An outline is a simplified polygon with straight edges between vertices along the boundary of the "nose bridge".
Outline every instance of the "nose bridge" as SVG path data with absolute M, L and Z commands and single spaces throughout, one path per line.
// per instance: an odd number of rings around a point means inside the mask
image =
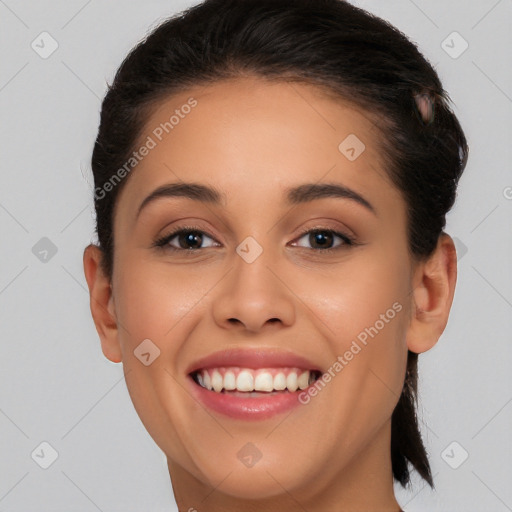
M 242 292 L 245 297 L 269 293 L 270 289 L 276 287 L 275 276 L 269 269 L 276 260 L 276 250 L 269 243 L 268 237 L 262 241 L 260 236 L 261 245 L 253 236 L 249 236 L 242 240 L 235 249 L 236 255 L 233 259 L 233 272 L 237 277 L 233 276 L 233 283 L 236 287 L 236 293 Z
M 279 277 L 274 265 L 278 251 L 268 247 L 264 248 L 254 237 L 248 236 L 236 247 L 231 270 L 221 286 L 213 304 L 215 321 L 224 327 L 237 323 L 241 323 L 249 330 L 258 330 L 268 321 L 274 322 L 278 320 L 289 326 L 294 320 L 294 310 L 293 295 Z

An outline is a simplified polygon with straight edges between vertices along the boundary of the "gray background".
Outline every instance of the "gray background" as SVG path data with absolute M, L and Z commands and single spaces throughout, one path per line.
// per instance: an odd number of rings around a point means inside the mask
M 128 396 L 121 367 L 104 358 L 89 309 L 89 300 L 82 264 L 82 249 L 94 239 L 92 175 L 89 162 L 98 125 L 101 99 L 119 64 L 132 46 L 163 18 L 193 4 L 189 1 L 120 1 L 80 0 L 33 2 L 22 0 L 0 0 L 0 110 L 1 114 L 0 261 L 0 325 L 1 331 L 0 384 L 0 511 L 177 511 L 163 454 L 144 429 Z M 435 348 L 420 357 L 421 401 L 419 412 L 437 487 L 434 493 L 415 477 L 412 490 L 396 489 L 399 501 L 407 511 L 512 511 L 511 462 L 512 377 L 510 373 L 512 316 L 512 204 L 511 141 L 512 87 L 509 50 L 512 45 L 512 1 L 365 0 L 354 3 L 390 21 L 416 42 L 438 71 L 472 147 L 469 162 L 461 181 L 456 205 L 448 217 L 447 231 L 456 238 L 459 251 L 459 275 L 450 322 Z M 44 31 L 48 31 L 60 46 L 45 60 L 30 45 Z M 39 465 L 51 462 L 51 450 L 40 443 L 48 442 L 59 455 L 46 470 Z M 470 44 L 467 50 L 455 59 L 464 44 L 454 31 Z

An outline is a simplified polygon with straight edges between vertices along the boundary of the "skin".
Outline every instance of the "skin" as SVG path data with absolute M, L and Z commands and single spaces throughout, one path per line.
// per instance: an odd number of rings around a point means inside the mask
M 84 250 L 84 269 L 91 296 L 90 306 L 105 357 L 114 362 L 122 362 L 131 399 L 147 430 L 166 455 L 173 488 L 180 511 L 364 511 L 399 511 L 394 495 L 390 456 L 391 416 L 403 386 L 408 349 L 421 354 L 435 345 L 446 326 L 456 284 L 456 255 L 452 239 L 443 233 L 431 259 L 416 264 L 409 255 L 406 232 L 406 205 L 399 191 L 389 182 L 378 152 L 379 133 L 369 114 L 324 94 L 316 87 L 247 77 L 194 88 L 164 100 L 148 121 L 141 141 L 193 96 L 199 104 L 137 165 L 119 196 L 114 219 L 115 247 L 114 273 L 111 281 L 100 269 L 101 251 L 92 244 Z M 286 349 L 306 357 L 326 371 L 366 327 L 372 326 L 396 301 L 403 307 L 308 404 L 264 421 L 240 421 L 204 409 L 189 393 L 185 370 L 194 360 L 222 349 L 238 347 Z M 324 198 L 293 208 L 284 201 L 284 188 L 311 182 L 344 184 L 361 194 L 375 207 L 376 215 L 350 199 Z M 137 207 L 157 186 L 182 180 L 212 185 L 227 195 L 226 205 L 215 206 L 185 198 L 163 198 L 148 205 L 136 219 Z M 151 247 L 154 240 L 192 222 L 204 231 L 202 246 L 191 257 Z M 301 230 L 319 227 L 354 235 L 359 245 L 343 247 L 329 255 Z M 355 161 L 349 161 L 337 147 L 351 132 L 364 142 L 366 149 Z M 249 265 L 234 250 L 249 235 L 261 245 L 263 253 Z M 147 337 L 160 349 L 160 356 L 146 367 L 134 355 L 135 348 Z M 236 456 L 247 442 L 255 444 L 263 457 L 249 469 Z M 328 248 L 344 242 L 335 236 Z M 171 244 L 180 248 L 178 237 Z

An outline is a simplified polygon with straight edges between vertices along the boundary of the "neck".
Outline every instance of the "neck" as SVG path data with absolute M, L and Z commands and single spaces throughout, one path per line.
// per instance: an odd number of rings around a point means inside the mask
M 310 478 L 302 488 L 290 489 L 283 489 L 279 495 L 259 500 L 246 500 L 222 493 L 222 480 L 229 478 L 229 474 L 219 481 L 216 486 L 212 486 L 198 479 L 189 472 L 168 458 L 168 467 L 175 497 L 180 512 L 259 512 L 263 509 L 267 512 L 290 512 L 298 510 L 306 510 L 310 512 L 359 512 L 363 510 L 367 512 L 400 512 L 400 507 L 394 496 L 390 449 L 391 429 L 391 420 L 389 420 L 362 451 L 355 456 L 349 465 L 337 471 L 324 470 L 313 482 Z M 333 458 L 325 464 L 324 468 L 335 467 L 336 457 L 334 452 Z

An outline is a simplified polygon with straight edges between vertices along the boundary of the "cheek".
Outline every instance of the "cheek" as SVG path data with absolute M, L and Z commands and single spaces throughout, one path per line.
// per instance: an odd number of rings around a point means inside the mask
M 407 301 L 410 300 L 408 267 L 407 260 L 396 253 L 387 255 L 383 252 L 368 251 L 327 273 L 318 273 L 306 272 L 299 278 L 295 278 L 294 290 L 304 301 L 314 315 L 308 315 L 315 321 L 337 353 L 346 349 L 351 340 L 359 338 L 363 341 L 370 336 L 368 330 L 376 336 L 375 327 L 380 337 L 392 342 L 398 339 L 405 328 L 406 314 L 398 314 L 406 309 Z
M 116 307 L 120 320 L 126 329 L 123 341 L 131 344 L 139 342 L 143 339 L 148 338 L 161 341 L 158 344 L 161 349 L 177 346 L 169 342 L 171 338 L 177 338 L 177 334 L 180 330 L 182 319 L 187 318 L 187 322 L 196 314 L 201 311 L 202 305 L 201 300 L 211 287 L 203 272 L 200 276 L 195 277 L 193 271 L 182 270 L 178 271 L 165 265 L 158 266 L 141 262 L 129 262 L 123 265 L 120 279 L 117 284 Z
M 408 321 L 407 313 L 407 301 L 409 297 L 407 265 L 407 260 L 396 253 L 392 256 L 381 253 L 379 257 L 374 254 L 356 259 L 338 272 L 329 276 L 299 279 L 303 287 L 298 293 L 308 297 L 306 302 L 314 314 L 310 316 L 327 341 L 331 362 L 331 374 L 335 375 L 327 386 L 331 386 L 338 405 L 335 413 L 339 424 L 350 423 L 375 428 L 390 416 L 401 392 L 407 356 L 405 334 Z
M 180 411 L 186 411 L 193 405 L 188 393 L 184 391 L 178 366 L 180 352 L 189 332 L 204 312 L 205 301 L 201 300 L 212 286 L 206 279 L 191 277 L 188 271 L 178 272 L 165 265 L 150 264 L 134 257 L 133 261 L 119 260 L 119 278 L 116 282 L 116 310 L 120 324 L 119 337 L 123 354 L 123 366 L 130 397 L 138 414 L 146 429 L 163 451 L 177 460 L 185 461 L 193 467 L 189 460 L 186 423 L 179 419 Z M 147 366 L 135 355 L 144 353 L 139 348 L 145 339 L 151 340 L 158 350 L 146 342 L 144 351 L 151 355 Z

